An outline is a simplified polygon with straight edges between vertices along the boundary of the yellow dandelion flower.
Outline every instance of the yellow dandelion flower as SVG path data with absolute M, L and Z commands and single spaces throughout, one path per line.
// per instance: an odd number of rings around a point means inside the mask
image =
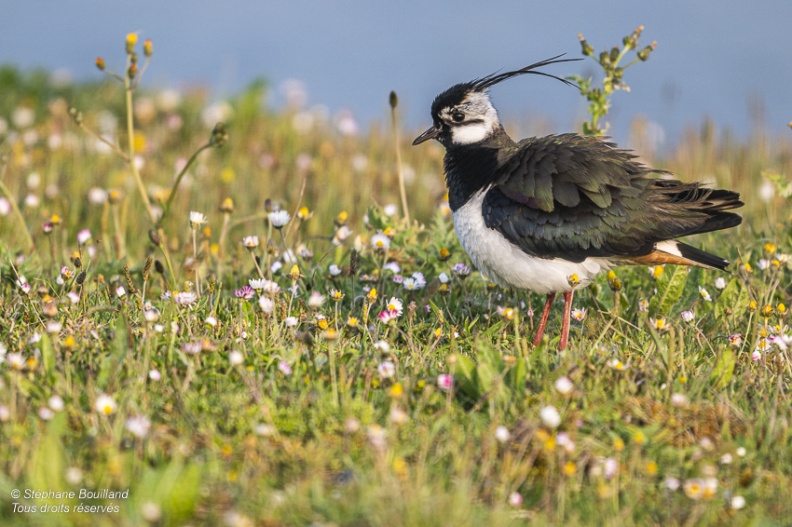
M 392 385 L 388 392 L 389 396 L 393 398 L 399 398 L 403 395 L 404 391 L 403 385 L 402 384 L 397 382 Z
M 354 328 L 358 327 L 359 323 L 359 319 L 355 317 L 351 316 L 350 316 L 347 321 L 346 325 L 351 328 Z
M 404 458 L 398 456 L 393 459 L 392 466 L 394 472 L 400 479 L 404 479 L 408 474 L 408 466 Z
M 221 170 L 220 176 L 220 180 L 224 183 L 228 184 L 233 182 L 235 180 L 236 176 L 234 169 L 230 167 L 226 167 Z
M 567 280 L 570 286 L 575 287 L 579 285 L 580 281 L 579 276 L 575 273 L 567 277 Z
M 371 289 L 366 296 L 366 299 L 371 303 L 372 303 L 377 300 L 378 296 L 377 289 L 375 288 L 371 288 Z
M 346 223 L 348 219 L 348 213 L 345 211 L 341 211 L 336 217 L 334 221 L 336 225 L 340 227 Z
M 779 303 L 776 308 L 777 313 L 782 316 L 786 314 L 787 310 L 787 308 L 784 303 Z
M 136 152 L 140 152 L 145 150 L 147 143 L 146 137 L 143 133 L 139 132 L 135 132 L 133 138 L 133 145 Z
M 565 476 L 570 477 L 576 474 L 576 466 L 574 462 L 572 461 L 567 461 L 563 466 L 562 471 Z
M 758 306 L 757 307 L 757 303 L 755 300 L 751 300 L 748 305 L 748 311 L 751 312 L 755 312 Z
M 760 312 L 761 316 L 766 318 L 771 316 L 773 314 L 774 310 L 772 305 L 768 304 L 767 304 L 762 307 L 762 308 Z
M 325 330 L 328 328 L 329 324 L 327 319 L 326 318 L 322 318 L 318 320 L 317 325 L 320 329 Z
M 772 255 L 776 254 L 777 250 L 777 245 L 771 242 L 767 242 L 769 243 L 765 243 L 763 247 L 764 251 L 767 255 Z
M 645 469 L 645 471 L 647 475 L 651 476 L 655 476 L 657 474 L 658 470 L 658 466 L 656 462 L 654 461 L 650 461 L 646 464 Z
M 301 277 L 299 268 L 295 263 L 291 268 L 289 273 L 288 276 L 292 281 L 296 281 L 300 279 L 300 277 Z
M 607 277 L 608 284 L 612 291 L 620 291 L 622 288 L 622 282 L 617 276 L 615 272 L 612 270 L 608 272 Z
M 651 274 L 654 279 L 657 280 L 661 277 L 664 272 L 664 267 L 659 265 L 658 266 L 654 266 L 651 270 Z
M 338 336 L 339 336 L 337 331 L 333 328 L 328 328 L 327 330 L 322 333 L 322 337 L 326 340 L 330 341 L 337 340 Z
M 634 443 L 640 445 L 644 444 L 646 441 L 646 436 L 643 432 L 639 430 L 639 431 L 635 432 L 632 438 Z
M 620 452 L 624 450 L 625 446 L 625 443 L 621 438 L 617 437 L 613 442 L 613 448 L 616 452 Z

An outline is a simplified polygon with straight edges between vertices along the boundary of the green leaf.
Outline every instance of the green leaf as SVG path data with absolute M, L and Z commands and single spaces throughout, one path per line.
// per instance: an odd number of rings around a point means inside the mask
M 506 375 L 506 382 L 509 387 L 519 392 L 525 390 L 525 385 L 527 377 L 527 364 L 524 358 L 520 357 L 515 363 L 514 366 L 510 369 Z
M 473 398 L 477 399 L 479 396 L 476 379 L 476 366 L 472 359 L 465 355 L 459 354 L 454 355 L 455 360 L 453 373 L 459 387 L 460 391 Z
M 726 315 L 729 310 L 733 310 L 737 306 L 746 306 L 749 301 L 749 295 L 746 289 L 737 278 L 733 278 L 720 295 L 715 306 L 715 316 L 719 319 Z
M 50 381 L 54 381 L 55 377 L 55 355 L 50 336 L 46 333 L 44 333 L 40 342 L 40 348 L 42 364 L 46 378 Z
M 479 392 L 482 395 L 491 391 L 494 385 L 495 379 L 499 374 L 492 364 L 485 362 L 481 362 L 476 369 L 476 379 Z
M 710 380 L 715 388 L 720 390 L 726 387 L 732 379 L 736 361 L 735 355 L 730 348 L 726 348 L 718 357 L 710 378 Z
M 680 299 L 683 293 L 688 274 L 688 268 L 681 266 L 673 266 L 671 272 L 665 271 L 657 282 L 657 294 L 650 300 L 649 312 L 651 316 L 668 315 L 673 307 Z

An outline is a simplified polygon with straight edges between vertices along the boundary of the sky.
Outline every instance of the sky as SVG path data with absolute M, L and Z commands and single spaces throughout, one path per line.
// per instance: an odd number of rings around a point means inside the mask
M 281 104 L 278 88 L 286 79 L 300 79 L 308 89 L 309 103 L 326 105 L 332 113 L 350 109 L 362 126 L 387 120 L 389 91 L 398 92 L 405 125 L 417 133 L 430 124 L 429 107 L 434 96 L 454 83 L 471 80 L 502 69 L 515 69 L 564 52 L 570 57 L 580 57 L 579 32 L 598 50 L 614 45 L 639 25 L 646 26 L 640 44 L 659 43 L 650 60 L 626 71 L 625 79 L 632 91 L 614 95 L 610 133 L 617 139 L 626 139 L 630 120 L 640 114 L 664 130 L 669 145 L 681 140 L 683 130 L 711 118 L 719 128 L 745 138 L 758 126 L 774 135 L 789 134 L 785 124 L 792 119 L 792 47 L 788 43 L 792 9 L 790 0 L 664 0 L 656 3 L 642 0 L 456 1 L 292 0 L 284 3 L 261 0 L 79 0 L 0 0 L 0 64 L 69 72 L 77 79 L 99 79 L 93 60 L 102 55 L 110 66 L 123 64 L 123 38 L 130 31 L 154 42 L 155 55 L 144 82 L 149 86 L 183 89 L 196 83 L 208 87 L 215 101 L 234 94 L 256 79 L 265 79 L 272 87 L 271 105 Z M 551 79 L 529 76 L 509 81 L 492 89 L 492 98 L 503 120 L 529 130 L 532 120 L 547 120 L 554 132 L 572 131 L 585 113 L 585 103 L 576 90 Z M 596 63 L 587 61 L 552 66 L 546 71 L 559 75 L 594 75 Z

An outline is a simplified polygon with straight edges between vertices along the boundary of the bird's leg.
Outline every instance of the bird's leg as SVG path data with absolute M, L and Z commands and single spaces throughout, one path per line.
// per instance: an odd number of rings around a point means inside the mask
M 555 293 L 548 293 L 546 300 L 537 330 L 535 338 L 533 343 L 534 347 L 538 345 L 541 341 L 544 333 L 549 316 L 550 311 L 552 303 L 555 297 Z
M 572 300 L 574 291 L 573 290 L 564 293 L 564 307 L 561 338 L 559 344 L 559 351 L 564 350 L 567 344 L 570 324 Z

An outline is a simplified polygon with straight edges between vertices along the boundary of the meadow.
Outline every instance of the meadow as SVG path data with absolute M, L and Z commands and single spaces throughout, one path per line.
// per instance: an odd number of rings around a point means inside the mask
M 792 372 L 788 307 L 792 301 L 792 134 L 770 138 L 758 128 L 745 140 L 701 122 L 661 156 L 651 147 L 645 123 L 637 118 L 629 136 L 645 160 L 686 180 L 704 180 L 742 193 L 744 224 L 733 230 L 695 237 L 691 242 L 731 260 L 730 274 L 674 267 L 619 268 L 577 293 L 570 346 L 559 354 L 560 302 L 554 308 L 544 343 L 532 348 L 532 334 L 544 297 L 497 288 L 473 269 L 455 236 L 445 193 L 440 145 L 408 146 L 419 130 L 391 129 L 385 93 L 382 120 L 363 132 L 351 116 L 293 104 L 271 110 L 261 103 L 269 87 L 262 81 L 226 102 L 211 102 L 204 90 L 156 91 L 137 85 L 152 50 L 128 39 L 116 73 L 95 83 L 61 84 L 45 73 L 0 68 L 0 384 L 0 521 L 5 525 L 445 526 L 598 524 L 604 526 L 789 525 L 792 517 Z M 402 172 L 409 220 L 398 187 Z M 97 64 L 107 74 L 115 56 Z

